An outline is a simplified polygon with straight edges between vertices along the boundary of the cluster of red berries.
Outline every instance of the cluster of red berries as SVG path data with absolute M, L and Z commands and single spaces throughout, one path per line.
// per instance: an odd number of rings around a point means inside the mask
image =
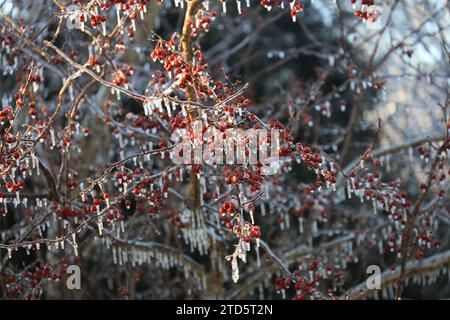
M 30 268 L 19 275 L 13 274 L 6 276 L 5 281 L 7 289 L 7 296 L 10 298 L 15 298 L 19 297 L 27 299 L 32 299 L 34 289 L 40 286 L 45 281 L 57 281 L 63 279 L 67 274 L 68 258 L 64 257 L 56 264 L 50 264 L 42 265 L 38 264 L 30 267 Z M 75 264 L 79 263 L 79 257 L 74 257 L 71 263 Z M 35 249 L 37 244 L 32 244 Z
M 181 218 L 179 214 L 177 214 L 174 210 L 170 210 L 168 214 L 167 215 L 167 219 L 169 219 L 172 225 L 177 227 L 181 229 L 185 228 L 187 225 L 184 223 L 183 223 Z
M 99 25 L 105 22 L 106 21 L 106 17 L 105 16 L 100 14 L 98 15 L 91 14 L 90 19 L 91 26 L 94 28 L 98 25 Z M 84 15 L 80 15 L 80 19 L 79 17 L 80 22 L 84 23 L 85 21 Z
M 4 47 L 10 47 L 16 43 L 15 41 L 11 36 L 1 35 L 0 38 L 0 42 L 3 48 Z
M 192 127 L 190 127 L 191 119 L 190 121 L 189 117 L 180 117 L 181 113 L 179 113 L 177 117 L 171 118 L 170 122 L 172 130 L 181 129 L 188 129 Z
M 243 182 L 243 175 L 241 171 L 237 169 L 232 170 L 234 171 L 226 171 L 225 176 L 226 174 L 225 180 L 227 184 L 235 184 L 233 185 L 239 184 Z
M 160 125 L 156 119 L 149 117 L 141 115 L 140 116 L 136 118 L 133 124 L 133 127 L 138 128 L 140 128 L 144 130 L 150 130 L 154 128 L 160 129 Z
M 304 5 L 300 3 L 296 3 L 292 8 L 290 13 L 292 17 L 296 16 L 299 12 L 303 12 L 304 8 Z M 294 0 L 290 0 L 290 2 L 296 1 Z
M 159 70 L 155 72 L 152 75 L 151 79 L 151 83 L 154 85 L 163 85 L 167 83 L 168 81 L 166 74 L 164 72 L 160 72 Z
M 91 66 L 95 68 L 100 66 L 101 64 L 99 60 L 93 55 L 91 55 L 88 59 L 87 65 Z
M 162 63 L 165 63 L 165 59 L 170 55 L 170 52 L 168 48 L 161 42 L 159 42 L 155 48 L 151 53 L 151 57 L 153 61 L 157 61 L 157 60 Z M 174 60 L 175 57 L 171 59 Z
M 248 234 L 249 237 L 255 239 L 259 239 L 261 238 L 261 234 L 260 227 L 258 226 L 253 225 L 250 230 Z
M 118 182 L 118 187 L 121 188 L 126 184 L 129 185 L 131 185 L 133 181 L 133 176 L 131 172 L 120 171 L 116 174 L 116 178 Z
M 336 179 L 335 172 L 333 171 L 326 171 L 325 175 L 324 176 L 325 181 L 329 183 L 330 184 L 335 184 L 337 180 Z
M 275 290 L 278 292 L 285 290 L 290 288 L 292 284 L 292 280 L 288 278 L 280 277 L 276 277 L 275 282 Z
M 215 81 L 213 88 L 215 90 L 217 99 L 222 100 L 234 94 L 235 92 L 232 88 L 227 86 L 221 82 L 219 81 Z M 237 101 L 239 99 L 238 97 Z M 251 102 L 249 101 L 248 101 L 249 103 Z
M 32 76 L 30 80 L 35 83 L 40 83 L 41 81 L 42 80 L 40 75 L 39 74 L 36 74 L 32 75 Z
M 250 170 L 251 169 L 248 169 L 244 170 L 244 181 L 248 183 L 250 187 L 250 191 L 254 193 L 259 192 L 261 188 L 261 184 L 262 184 L 264 180 L 262 175 L 258 172 Z
M 375 0 L 361 0 L 361 4 L 367 6 L 371 6 L 375 5 Z
M 364 20 L 372 22 L 376 22 L 376 20 L 380 17 L 381 13 L 377 10 L 372 10 L 373 6 L 375 5 L 375 1 L 373 0 L 361 0 L 361 2 L 362 8 L 355 11 L 354 15 Z M 352 4 L 354 5 L 356 4 L 356 0 L 352 0 Z
M 34 119 L 37 113 L 36 106 L 35 102 L 34 101 L 30 101 L 28 105 L 29 109 L 29 115 Z
M 227 214 L 231 216 L 233 216 L 235 212 L 235 205 L 231 202 L 225 202 L 219 209 L 219 213 L 223 216 L 225 216 Z
M 309 272 L 308 277 L 302 276 L 299 270 L 294 271 L 292 277 L 282 276 L 275 278 L 275 290 L 279 293 L 289 289 L 293 286 L 295 293 L 295 300 L 302 300 L 309 299 L 314 296 L 315 298 L 320 297 L 321 299 L 325 298 L 317 289 L 322 279 L 327 279 L 328 283 L 331 286 L 327 289 L 328 295 L 328 299 L 336 299 L 335 285 L 338 283 L 343 281 L 344 277 L 344 273 L 341 271 L 335 271 L 332 263 L 329 263 L 323 266 L 320 266 L 318 260 L 311 260 L 307 266 L 308 272 Z M 319 270 L 323 268 L 323 272 Z
M 280 6 L 282 1 L 280 0 L 261 0 L 261 5 L 263 5 L 265 7 L 269 7 Z M 296 0 L 290 0 L 290 2 L 294 1 Z
M 211 13 L 203 12 L 202 11 L 202 16 L 198 19 L 197 19 L 195 25 L 191 20 L 191 28 L 193 36 L 197 35 L 202 29 L 206 32 L 210 31 L 209 30 L 211 21 L 215 19 L 217 15 L 218 14 L 214 11 L 209 12 Z
M 16 192 L 20 191 L 23 187 L 24 186 L 24 182 L 20 180 L 16 181 L 18 182 L 13 182 L 9 181 L 5 183 L 5 186 L 9 193 L 10 192 Z
M 15 96 L 16 102 L 16 106 L 17 108 L 21 108 L 23 106 L 24 102 L 24 101 L 27 97 L 28 96 L 24 93 L 25 91 L 24 85 L 22 85 L 19 91 L 16 92 Z
M 373 12 L 360 10 L 356 10 L 354 14 L 355 16 L 361 18 L 361 19 L 369 21 L 373 23 L 376 22 L 381 13 L 377 11 Z
M 11 121 L 14 119 L 14 115 L 11 107 L 7 107 L 1 110 L 0 111 L 0 124 L 4 124 L 6 120 Z
M 225 132 L 228 128 L 229 129 L 235 128 L 234 124 L 230 122 L 226 121 L 221 121 L 216 124 L 217 129 L 222 132 L 224 132 L 223 138 L 224 139 L 228 138 Z M 231 111 L 230 108 L 227 108 L 228 112 L 230 112 Z M 233 113 L 235 111 L 233 110 L 232 110 Z
M 311 153 L 311 149 L 308 147 L 303 143 L 299 143 L 296 148 L 300 153 L 304 163 L 306 166 L 312 169 L 319 169 L 321 166 L 323 160 L 321 156 L 317 153 Z
M 296 300 L 304 300 L 310 297 L 311 295 L 316 289 L 315 289 L 312 281 L 301 277 L 297 274 L 296 277 L 296 281 L 294 287 L 294 288 L 296 292 Z
M 301 206 L 296 208 L 292 209 L 292 215 L 296 217 L 305 217 L 310 211 L 314 206 L 316 201 L 312 197 L 308 196 L 306 199 L 306 201 L 303 201 Z
M 25 85 L 21 85 L 20 90 L 16 92 L 15 96 L 16 102 L 16 106 L 17 108 L 21 108 L 23 107 L 25 102 L 29 96 L 25 91 L 26 91 Z M 8 107 L 1 111 L 0 112 L 0 122 L 3 122 L 8 115 L 8 121 L 12 121 L 14 118 L 11 107 Z M 35 101 L 31 100 L 28 104 L 29 111 L 28 112 L 31 118 L 35 119 L 37 112 L 36 105 Z M 37 74 L 32 76 L 31 77 L 31 81 L 39 83 L 41 81 L 41 77 Z
M 155 48 L 150 55 L 153 61 L 158 61 L 162 63 L 164 68 L 170 75 L 172 71 L 175 75 L 177 84 L 179 88 L 184 90 L 189 87 L 193 87 L 200 100 L 206 99 L 207 97 L 214 98 L 214 91 L 210 87 L 210 81 L 205 79 L 209 77 L 204 72 L 207 68 L 203 54 L 198 51 L 194 52 L 195 64 L 190 64 L 189 62 L 185 61 L 181 54 L 171 52 L 176 41 L 172 38 L 170 42 L 159 41 Z

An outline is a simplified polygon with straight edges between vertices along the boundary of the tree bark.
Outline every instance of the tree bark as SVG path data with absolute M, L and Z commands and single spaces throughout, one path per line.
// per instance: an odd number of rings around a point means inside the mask
M 198 9 L 202 2 L 202 0 L 192 0 L 187 2 L 187 8 L 184 20 L 182 32 L 181 42 L 183 53 L 184 59 L 189 63 L 191 63 L 193 58 L 192 37 L 191 32 L 192 32 L 191 25 L 198 10 Z M 188 199 L 187 203 L 189 207 L 194 213 L 200 210 L 201 201 L 200 200 L 200 187 L 199 180 L 195 172 L 190 172 L 189 184 L 186 198 Z M 192 101 L 195 100 L 195 93 L 192 87 L 188 85 L 186 88 L 186 93 L 188 101 Z M 191 113 L 188 115 L 191 121 L 195 119 L 195 114 Z

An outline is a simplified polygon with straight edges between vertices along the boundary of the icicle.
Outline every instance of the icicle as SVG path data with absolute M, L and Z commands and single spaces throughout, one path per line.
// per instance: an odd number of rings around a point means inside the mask
M 254 219 L 253 210 L 250 210 L 249 212 L 253 226 L 255 224 Z
M 116 264 L 117 264 L 117 255 L 116 250 L 113 246 L 112 250 L 113 256 L 113 263 Z
M 172 117 L 172 108 L 170 104 L 170 100 L 166 99 L 165 101 L 164 99 L 164 103 L 166 107 L 167 112 L 169 117 Z
M 39 160 L 38 161 L 37 157 L 35 157 L 36 165 L 36 169 L 38 177 L 40 175 L 40 171 Z
M 237 6 L 238 14 L 241 14 L 242 13 L 241 6 L 241 1 L 240 0 L 236 0 Z
M 102 234 L 103 226 L 102 222 L 100 218 L 98 218 L 97 226 L 98 226 L 99 235 L 101 236 Z
M 313 220 L 312 224 L 311 225 L 311 230 L 312 234 L 315 234 L 313 235 L 317 234 L 318 230 L 318 225 L 316 220 Z
M 8 253 L 8 258 L 11 259 L 12 254 L 12 250 L 9 246 L 7 249 Z
M 72 241 L 74 246 L 77 246 L 76 237 L 75 233 L 72 233 L 71 237 L 72 235 Z
M 233 257 L 231 262 L 232 272 L 232 279 L 234 283 L 238 283 L 237 282 L 239 278 L 239 272 L 238 265 L 236 257 Z
M 222 3 L 223 13 L 224 13 L 228 12 L 226 10 L 226 1 L 224 0 Z
M 409 149 L 408 147 L 408 152 L 409 160 L 412 164 L 413 158 L 413 148 L 410 147 Z
M 255 252 L 256 250 L 257 262 L 257 266 L 260 267 L 261 267 L 260 254 L 259 250 L 260 244 L 260 239 L 258 238 L 255 239 L 256 243 L 256 248 Z

